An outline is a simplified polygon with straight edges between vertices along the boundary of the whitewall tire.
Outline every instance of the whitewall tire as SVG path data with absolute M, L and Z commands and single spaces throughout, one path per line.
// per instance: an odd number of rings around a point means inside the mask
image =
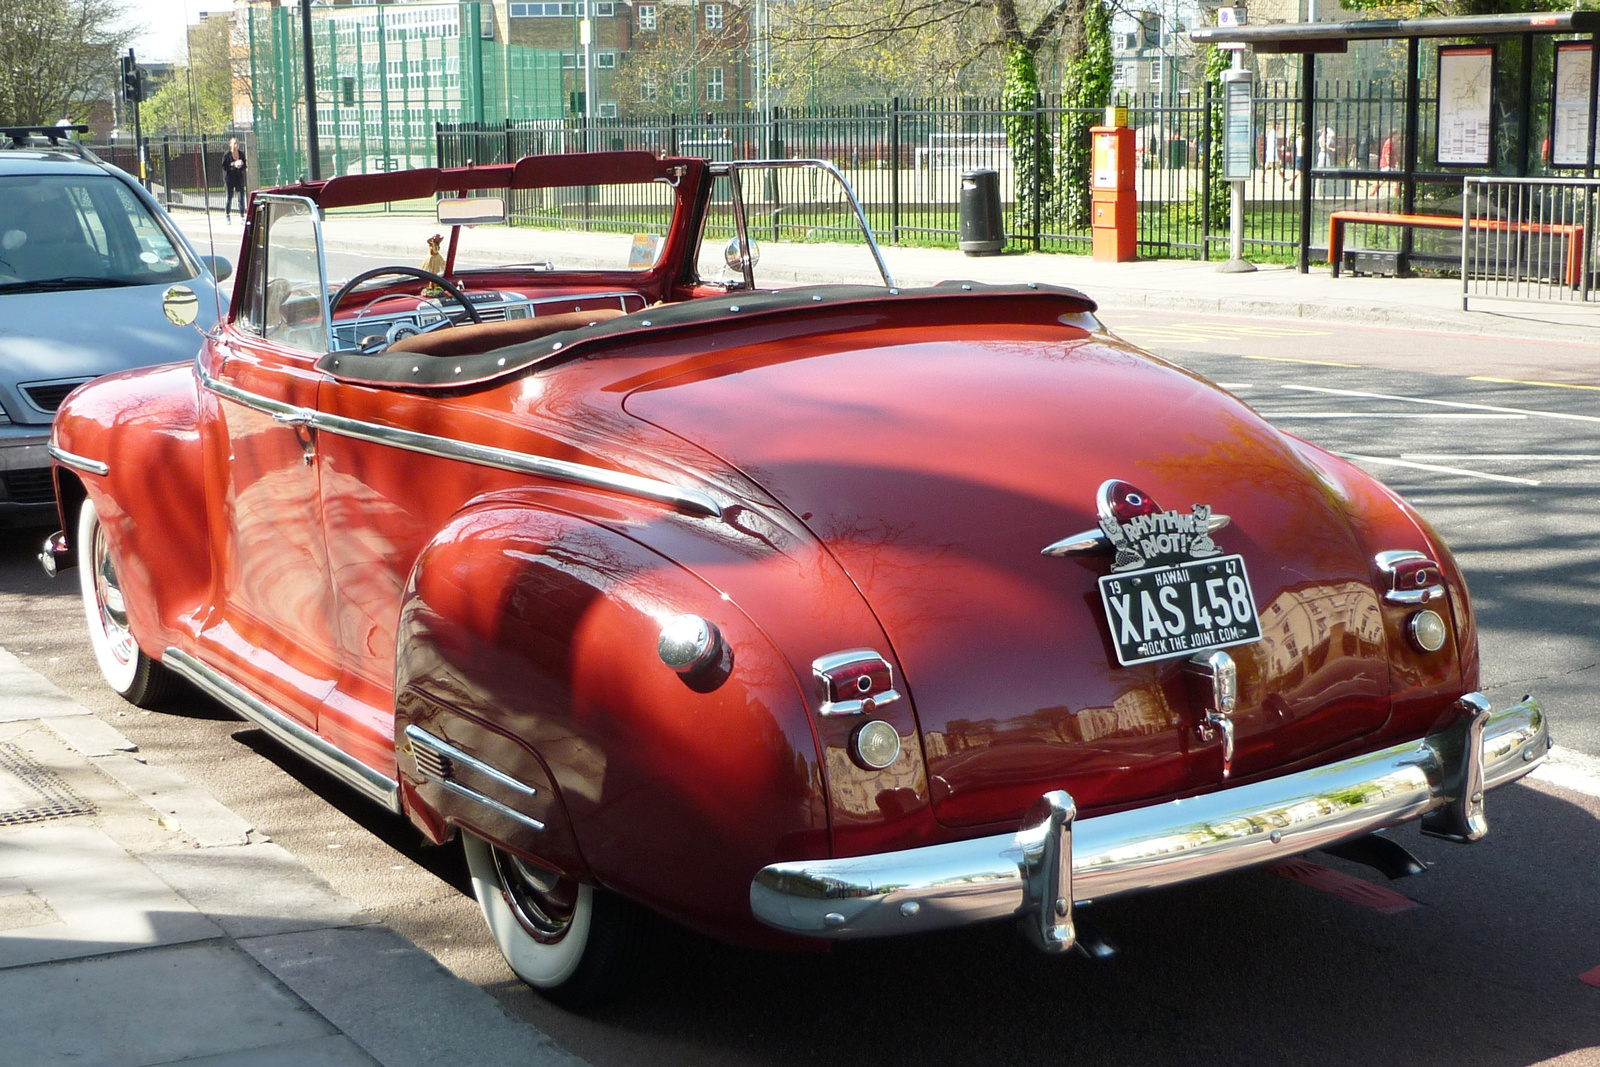
M 606 892 L 565 879 L 464 831 L 461 835 L 475 895 L 497 945 L 513 971 L 547 998 L 569 1008 L 585 1007 L 608 999 L 631 983 L 642 954 L 643 916 L 632 905 Z
M 113 554 L 92 500 L 85 498 L 79 513 L 76 540 L 81 591 L 90 641 L 102 676 L 113 690 L 135 705 L 148 707 L 160 702 L 170 693 L 174 680 L 172 675 L 140 649 L 129 628 L 125 600 Z

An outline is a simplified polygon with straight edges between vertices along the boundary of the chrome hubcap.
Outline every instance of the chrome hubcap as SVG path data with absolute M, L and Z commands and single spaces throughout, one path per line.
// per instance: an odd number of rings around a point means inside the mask
M 492 851 L 503 895 L 518 921 L 529 935 L 541 943 L 552 944 L 560 941 L 570 929 L 577 905 L 579 888 L 577 883 L 554 872 L 497 848 Z
M 100 623 L 112 654 L 122 663 L 128 663 L 135 654 L 135 645 L 128 626 L 124 598 L 119 585 L 116 572 L 102 528 L 96 523 L 92 551 L 93 579 Z

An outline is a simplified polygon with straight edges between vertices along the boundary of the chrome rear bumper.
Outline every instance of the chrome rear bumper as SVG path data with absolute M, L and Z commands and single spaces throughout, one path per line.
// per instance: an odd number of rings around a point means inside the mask
M 762 868 L 751 885 L 751 907 L 757 919 L 780 930 L 829 938 L 859 938 L 934 930 L 1008 916 L 1020 918 L 1034 941 L 1046 951 L 1064 951 L 1074 944 L 1073 904 L 1163 886 L 1275 861 L 1364 836 L 1373 831 L 1421 817 L 1425 833 L 1460 841 L 1475 841 L 1488 831 L 1483 812 L 1484 791 L 1514 781 L 1538 765 L 1550 747 L 1547 719 L 1531 696 L 1497 713 L 1479 693 L 1460 699 L 1461 714 L 1451 725 L 1423 738 L 1314 769 L 1190 798 L 1077 821 L 1072 797 L 1058 790 L 1042 796 L 1016 833 L 861 857 L 781 863 Z

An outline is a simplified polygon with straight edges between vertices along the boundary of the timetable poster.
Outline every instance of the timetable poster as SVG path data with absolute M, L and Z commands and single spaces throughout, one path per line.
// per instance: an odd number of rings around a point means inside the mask
M 1592 46 L 1587 42 L 1559 43 L 1556 52 L 1551 153 L 1551 164 L 1558 166 L 1582 166 L 1588 164 L 1588 139 L 1591 123 Z
M 1438 164 L 1487 165 L 1490 161 L 1491 143 L 1494 52 L 1491 47 L 1440 47 L 1439 52 L 1437 158 Z

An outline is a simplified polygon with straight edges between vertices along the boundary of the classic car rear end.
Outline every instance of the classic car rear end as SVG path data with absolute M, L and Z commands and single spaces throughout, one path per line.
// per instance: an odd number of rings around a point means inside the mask
M 527 159 L 507 167 L 334 179 L 257 198 L 231 321 L 193 364 L 110 379 L 78 393 L 54 430 L 63 523 L 45 558 L 83 564 L 89 623 L 117 691 L 147 701 L 164 675 L 183 675 L 441 842 L 462 835 L 489 927 L 516 971 L 553 998 L 583 1003 L 613 987 L 634 957 L 640 906 L 734 941 L 794 947 L 1013 916 L 1052 951 L 1072 947 L 1074 904 L 1359 841 L 1363 858 L 1397 872 L 1414 864 L 1376 830 L 1412 819 L 1456 841 L 1484 835 L 1483 792 L 1531 770 L 1549 746 L 1543 714 L 1531 699 L 1495 713 L 1477 693 L 1477 639 L 1465 586 L 1445 547 L 1415 512 L 1350 464 L 1273 429 L 1234 397 L 1105 333 L 1083 295 L 1047 286 L 838 287 L 758 291 L 737 170 L 693 160 L 604 153 Z M 499 188 L 590 205 L 556 190 L 607 177 L 649 190 L 661 231 L 635 235 L 627 267 L 456 266 L 458 228 L 442 264 L 385 268 L 330 286 L 321 227 L 328 207 L 435 195 L 461 220 L 479 209 L 448 194 Z M 720 283 L 697 274 L 717 181 L 729 181 L 739 232 Z M 141 477 L 156 461 L 174 485 Z

